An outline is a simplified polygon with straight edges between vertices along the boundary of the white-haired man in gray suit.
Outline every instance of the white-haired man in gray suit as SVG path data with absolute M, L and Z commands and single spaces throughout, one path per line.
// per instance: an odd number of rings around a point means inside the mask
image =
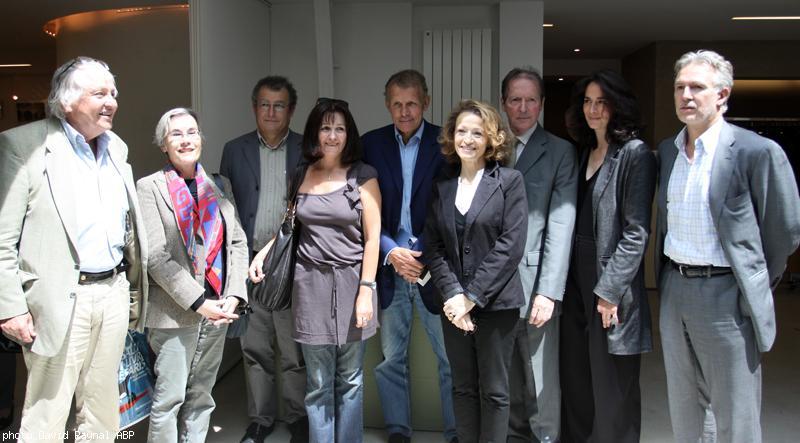
M 75 395 L 77 428 L 75 442 L 95 438 L 113 439 L 119 428 L 118 370 L 129 324 L 143 328 L 147 292 L 145 235 L 125 143 L 110 130 L 117 107 L 115 79 L 104 62 L 86 57 L 74 58 L 55 70 L 49 101 L 49 118 L 0 133 L 0 326 L 2 332 L 22 345 L 28 376 L 19 441 L 62 440 L 72 400 Z
M 761 353 L 770 350 L 776 334 L 772 291 L 780 279 L 788 257 L 800 243 L 800 201 L 793 171 L 782 148 L 774 142 L 747 130 L 728 124 L 723 118 L 733 84 L 732 64 L 714 51 L 701 51 L 685 53 L 675 64 L 674 97 L 676 114 L 685 127 L 674 137 L 666 139 L 659 145 L 660 175 L 659 181 L 656 250 L 656 268 L 661 298 L 660 327 L 667 379 L 670 413 L 676 442 L 696 442 L 710 431 L 721 442 L 760 442 Z M 713 412 L 716 428 L 703 430 L 707 411 Z
M 511 131 L 515 137 L 514 167 L 523 174 L 528 202 L 528 222 L 525 254 L 519 268 L 526 303 L 520 311 L 520 322 L 510 370 L 510 385 L 523 387 L 511 391 L 511 415 L 509 427 L 509 441 L 558 442 L 560 430 L 559 327 L 560 304 L 565 289 L 576 211 L 577 185 L 577 167 L 576 150 L 570 143 L 548 132 L 537 122 L 544 103 L 544 85 L 540 74 L 532 68 L 513 68 L 502 81 L 502 101 Z

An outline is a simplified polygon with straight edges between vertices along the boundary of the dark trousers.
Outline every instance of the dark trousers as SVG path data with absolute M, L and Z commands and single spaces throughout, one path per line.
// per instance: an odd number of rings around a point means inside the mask
M 608 353 L 607 339 L 597 307 L 597 296 L 592 292 L 597 282 L 596 257 L 593 241 L 586 241 L 579 238 L 575 245 L 562 307 L 560 362 L 562 401 L 562 422 L 561 441 L 565 443 L 574 442 L 594 442 L 598 443 L 639 442 L 641 426 L 641 401 L 639 381 L 640 355 L 613 355 Z
M 490 312 L 479 312 L 472 315 L 478 326 L 473 334 L 466 335 L 442 316 L 442 327 L 446 351 L 451 367 L 453 390 L 453 406 L 455 415 L 457 435 L 460 443 L 481 442 L 506 442 L 510 408 L 508 374 L 519 312 L 518 309 Z
M 9 409 L 13 409 L 14 405 L 14 394 L 16 375 L 16 353 L 0 353 L 0 410 Z
M 284 418 L 287 423 L 292 423 L 306 416 L 304 401 L 306 390 L 306 368 L 300 347 L 292 338 L 292 310 L 270 312 L 254 302 L 246 333 L 241 338 L 242 351 L 247 383 L 248 413 L 250 420 L 263 426 L 271 426 L 278 418 L 278 397 L 279 389 L 284 401 Z M 280 389 L 277 383 L 280 376 Z M 280 375 L 275 373 L 280 370 Z

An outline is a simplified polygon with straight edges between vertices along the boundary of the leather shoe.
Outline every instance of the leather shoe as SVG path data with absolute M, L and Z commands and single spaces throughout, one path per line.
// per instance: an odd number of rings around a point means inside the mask
M 411 439 L 408 437 L 402 434 L 398 433 L 393 433 L 389 435 L 388 439 L 388 443 L 410 443 Z
M 273 432 L 274 428 L 274 424 L 269 426 L 264 426 L 257 423 L 253 422 L 248 427 L 244 435 L 240 441 L 240 443 L 263 443 L 267 436 Z
M 290 443 L 309 443 L 309 423 L 307 417 L 303 417 L 293 422 L 288 424 L 287 426 L 291 436 Z

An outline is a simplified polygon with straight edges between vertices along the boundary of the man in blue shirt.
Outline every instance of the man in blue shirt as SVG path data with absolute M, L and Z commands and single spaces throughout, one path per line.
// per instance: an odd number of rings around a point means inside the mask
M 365 162 L 377 168 L 382 199 L 382 224 L 378 289 L 381 308 L 381 340 L 384 359 L 376 368 L 376 379 L 390 443 L 410 441 L 411 425 L 408 354 L 414 305 L 421 320 L 438 360 L 439 378 L 445 436 L 448 441 L 455 441 L 455 422 L 452 405 L 450 368 L 445 351 L 435 291 L 432 285 L 424 285 L 424 266 L 419 260 L 423 244 L 422 233 L 433 182 L 444 162 L 437 139 L 441 128 L 422 120 L 430 101 L 424 76 L 416 70 L 403 70 L 391 76 L 385 86 L 385 102 L 394 123 L 365 134 L 362 138 Z

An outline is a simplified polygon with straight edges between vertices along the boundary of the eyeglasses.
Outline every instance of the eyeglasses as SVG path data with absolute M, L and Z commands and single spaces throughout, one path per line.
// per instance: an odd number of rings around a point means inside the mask
M 287 104 L 280 102 L 272 103 L 265 101 L 261 101 L 257 103 L 259 107 L 267 111 L 271 109 L 276 113 L 281 113 L 287 110 L 288 108 Z
M 174 139 L 191 138 L 200 137 L 200 131 L 196 129 L 190 129 L 185 133 L 178 130 L 170 131 L 168 134 L 168 138 Z
M 345 101 L 340 99 L 336 99 L 324 97 L 319 97 L 315 105 L 325 105 L 329 104 L 335 106 L 340 106 L 344 108 L 349 109 L 349 104 Z

